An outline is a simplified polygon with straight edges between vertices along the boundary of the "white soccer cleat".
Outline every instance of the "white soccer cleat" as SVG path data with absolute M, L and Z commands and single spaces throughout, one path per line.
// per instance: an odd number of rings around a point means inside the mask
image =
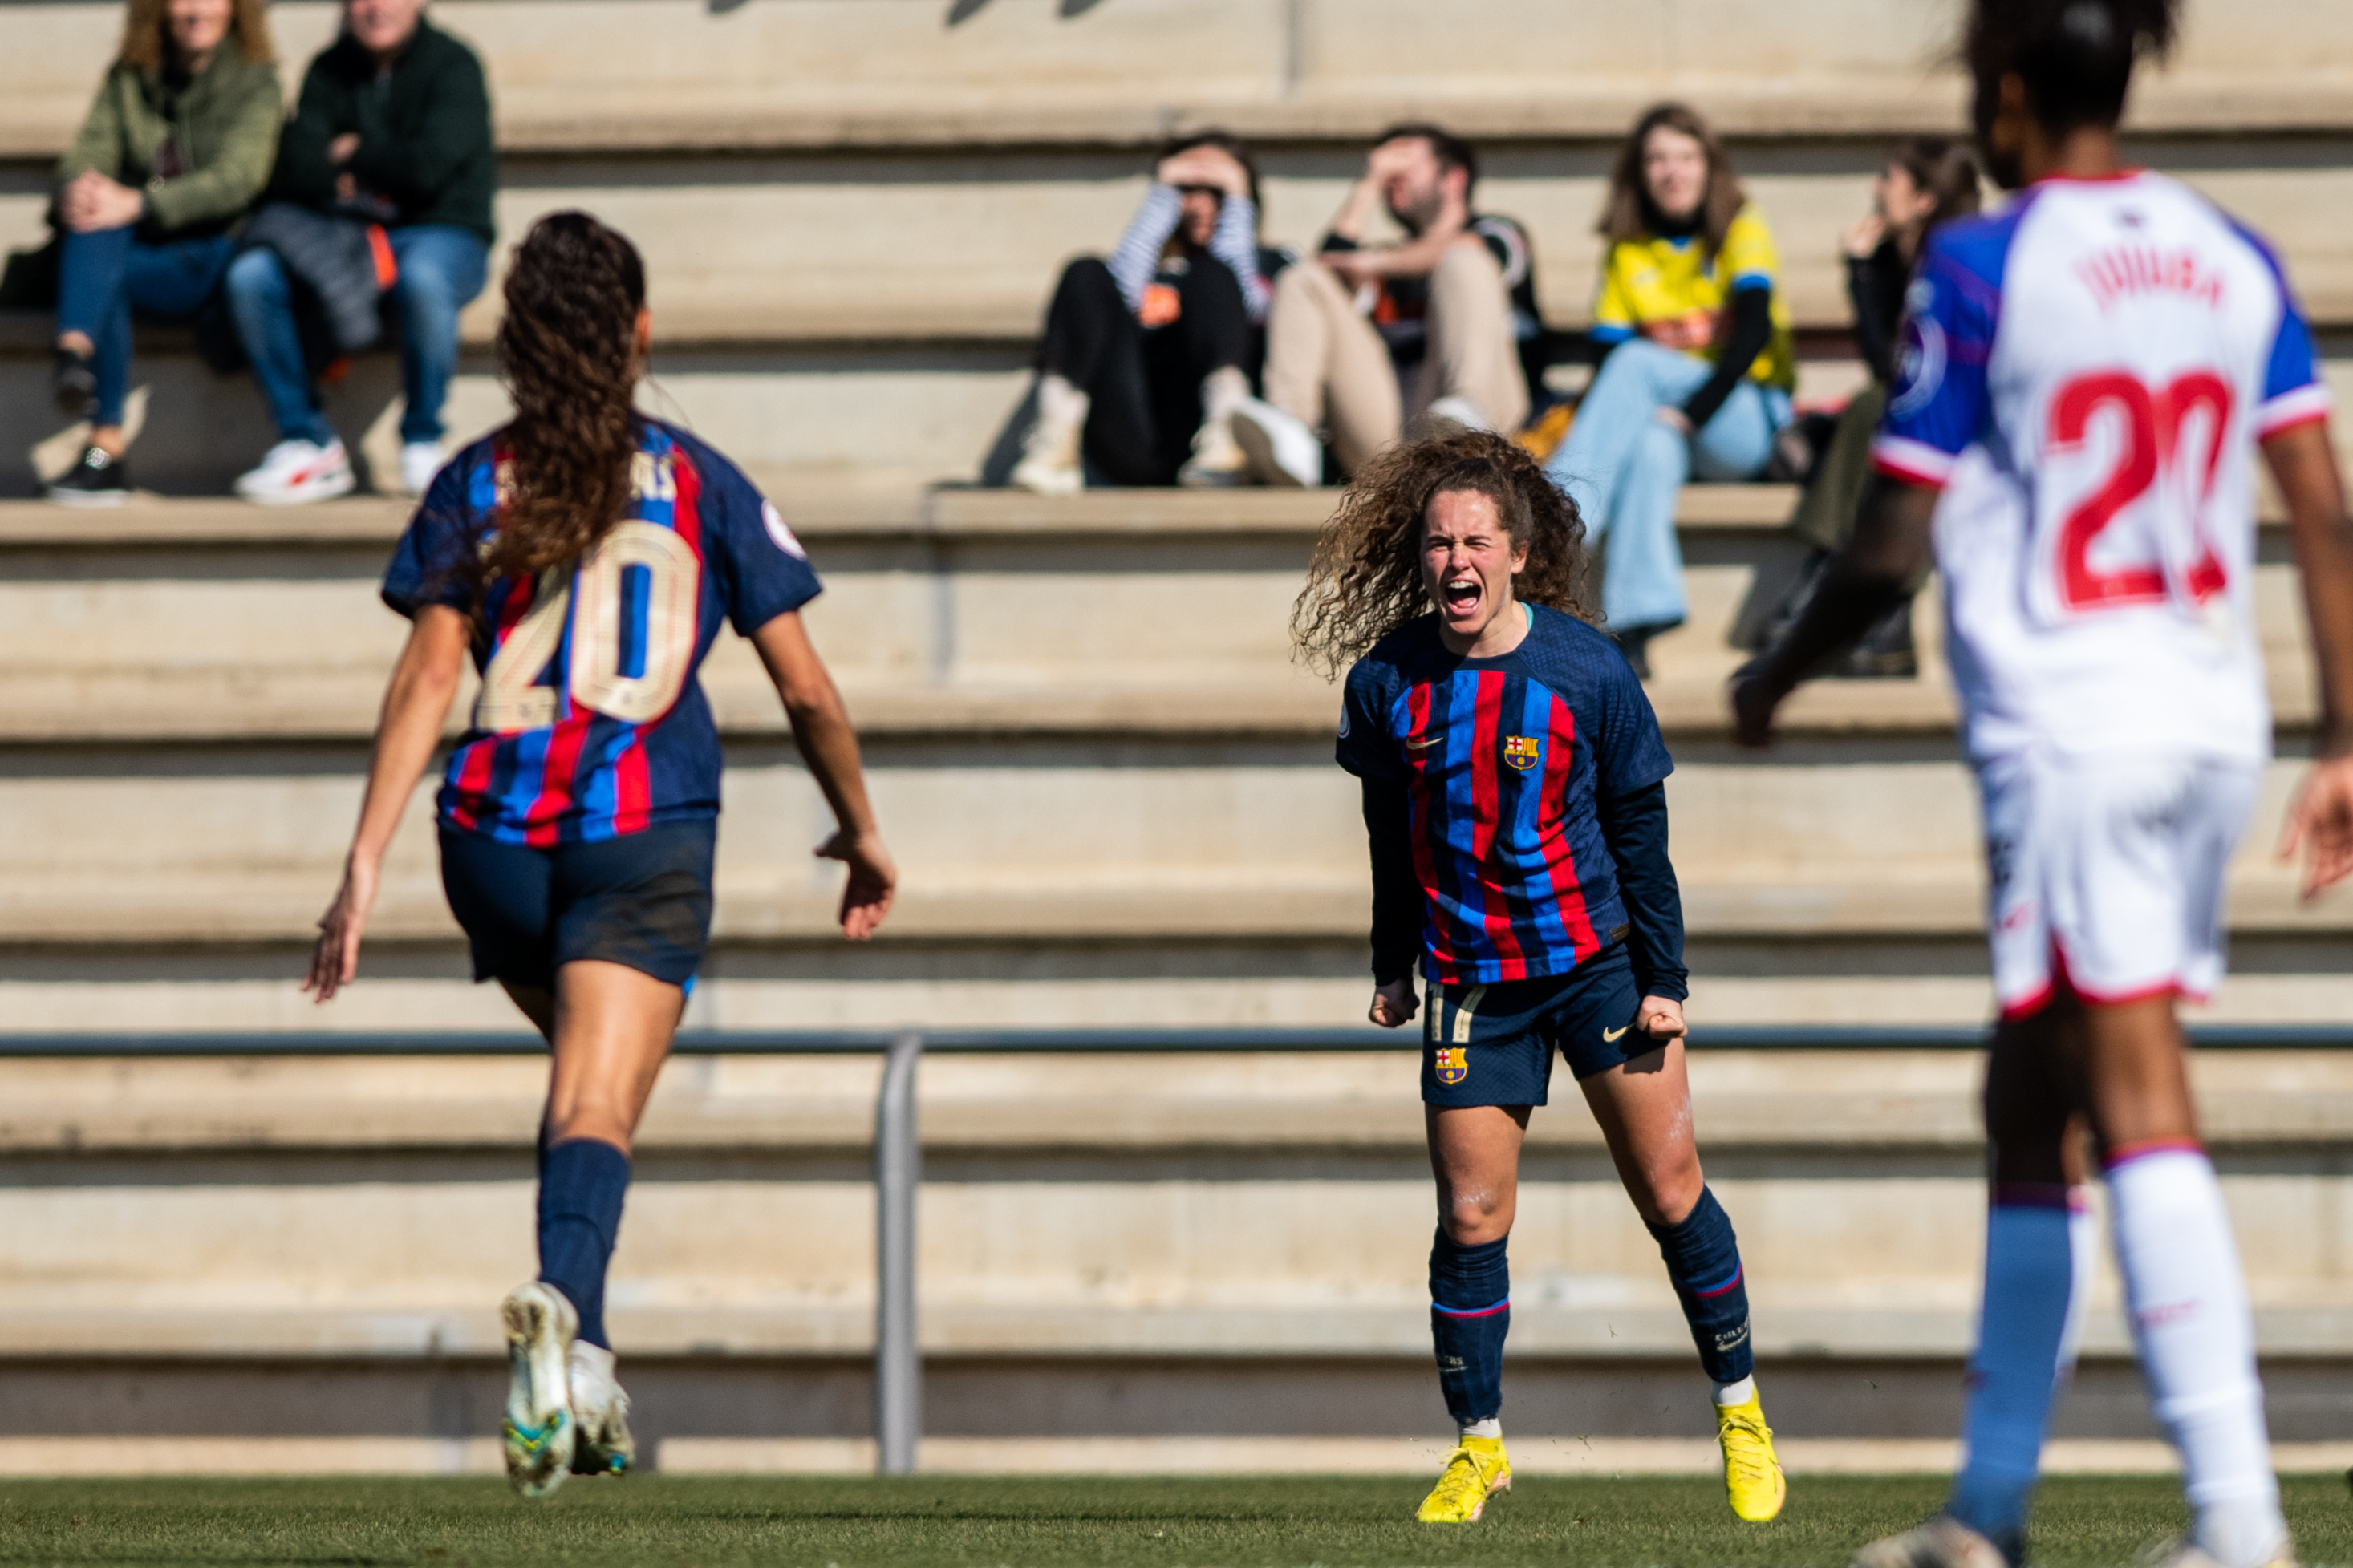
M 1947 1515 L 1939 1515 L 1911 1530 L 1871 1542 L 1854 1552 L 1849 1568 L 2014 1568 L 2008 1555 L 1988 1537 Z
M 538 1281 L 518 1286 L 501 1303 L 501 1312 L 509 1349 L 510 1380 L 501 1434 L 505 1463 L 511 1484 L 524 1498 L 542 1499 L 554 1492 L 571 1470 L 577 1436 L 569 1394 L 568 1356 L 577 1331 L 577 1311 L 559 1289 Z
M 236 480 L 236 492 L 246 500 L 263 505 L 303 504 L 345 495 L 354 488 L 354 478 L 344 447 L 338 438 L 324 446 L 300 438 L 280 441 L 269 450 L 259 466 Z
M 444 458 L 439 445 L 435 442 L 414 442 L 404 444 L 398 456 L 402 493 L 411 497 L 421 498 L 443 465 Z
M 2179 1542 L 2157 1563 L 2157 1568 L 2223 1568 L 2222 1563 L 2198 1545 L 2185 1540 Z M 2265 1568 L 2299 1568 L 2292 1541 L 2284 1537 Z
M 631 1402 L 617 1380 L 614 1352 L 583 1340 L 574 1340 L 569 1352 L 569 1387 L 577 1435 L 571 1467 L 574 1474 L 621 1475 L 634 1467 L 635 1447 L 627 1420 Z
M 1318 488 L 1323 479 L 1323 448 L 1313 430 L 1293 415 L 1258 397 L 1244 398 L 1230 416 L 1233 437 L 1248 458 L 1252 472 L 1266 485 L 1304 489 Z

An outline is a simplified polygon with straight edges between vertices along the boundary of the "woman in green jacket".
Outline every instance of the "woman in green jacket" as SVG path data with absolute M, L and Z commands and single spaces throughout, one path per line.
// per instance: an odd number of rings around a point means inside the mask
M 132 312 L 170 320 L 192 317 L 218 285 L 235 247 L 229 230 L 267 185 L 274 160 L 284 108 L 261 0 L 131 0 L 121 47 L 72 147 L 58 164 L 57 214 L 62 232 L 53 389 L 61 410 L 92 424 L 81 461 L 47 491 L 52 500 L 81 504 L 118 504 L 126 495 L 122 422 L 130 373 Z

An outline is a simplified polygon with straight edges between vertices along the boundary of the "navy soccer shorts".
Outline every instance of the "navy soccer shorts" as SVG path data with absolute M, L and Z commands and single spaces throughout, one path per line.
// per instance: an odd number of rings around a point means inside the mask
M 557 965 L 584 959 L 620 963 L 670 984 L 685 985 L 696 973 L 707 947 L 712 913 L 716 820 L 706 819 L 660 825 L 608 839 L 540 848 L 507 843 L 442 824 L 439 827 L 443 881 L 452 911 L 469 936 L 476 981 L 494 978 L 513 986 L 552 990 Z
M 1567 974 L 1481 985 L 1425 984 L 1422 1097 L 1426 1104 L 1449 1108 L 1547 1104 L 1553 1053 L 1556 1047 L 1577 1080 L 1586 1079 L 1656 1047 L 1657 1041 L 1633 1028 L 1642 999 L 1622 942 L 1594 954 Z

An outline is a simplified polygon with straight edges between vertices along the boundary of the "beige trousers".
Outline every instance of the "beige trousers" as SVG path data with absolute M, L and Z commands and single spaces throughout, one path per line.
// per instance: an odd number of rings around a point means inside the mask
M 1341 468 L 1352 473 L 1442 396 L 1467 399 L 1494 429 L 1513 432 L 1525 420 L 1528 404 L 1500 268 L 1482 243 L 1467 238 L 1447 248 L 1430 280 L 1427 356 L 1413 374 L 1409 404 L 1402 394 L 1385 343 L 1336 274 L 1318 261 L 1303 260 L 1278 276 L 1270 310 L 1264 384 L 1268 400 L 1313 427 L 1327 430 Z

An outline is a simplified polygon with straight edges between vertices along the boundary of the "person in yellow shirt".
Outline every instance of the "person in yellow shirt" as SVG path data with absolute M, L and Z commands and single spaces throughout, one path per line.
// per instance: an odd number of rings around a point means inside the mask
M 1618 157 L 1600 231 L 1608 240 L 1591 335 L 1606 355 L 1548 471 L 1576 502 L 1592 536 L 1606 540 L 1602 602 L 1607 626 L 1646 679 L 1648 642 L 1685 619 L 1686 603 L 1673 521 L 1677 492 L 1685 479 L 1753 479 L 1767 467 L 1777 434 L 1789 420 L 1794 363 L 1790 325 L 1777 287 L 1778 259 L 1773 240 L 1704 120 L 1682 104 L 1662 104 L 1640 117 Z

